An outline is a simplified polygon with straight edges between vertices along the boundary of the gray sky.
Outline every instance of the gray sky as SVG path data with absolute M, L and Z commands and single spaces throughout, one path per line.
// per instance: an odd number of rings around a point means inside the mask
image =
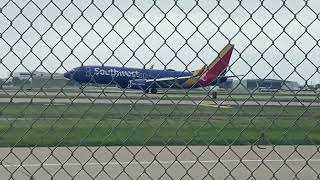
M 244 78 L 278 78 L 293 80 L 302 83 L 304 79 L 310 79 L 309 83 L 320 83 L 320 72 L 316 70 L 320 65 L 320 21 L 319 17 L 320 7 L 320 1 L 314 0 L 305 1 L 299 0 L 286 0 L 284 8 L 282 0 L 266 0 L 262 3 L 258 0 L 243 0 L 239 7 L 239 1 L 231 0 L 221 0 L 219 4 L 215 1 L 200 0 L 197 5 L 194 0 L 183 0 L 175 2 L 168 0 L 156 1 L 156 6 L 152 0 L 138 0 L 133 7 L 132 2 L 116 0 L 112 6 L 111 1 L 97 0 L 92 5 L 90 0 L 74 0 L 72 5 L 69 0 L 36 0 L 32 2 L 27 0 L 18 0 L 12 1 L 0 0 L 0 6 L 2 10 L 0 14 L 0 32 L 2 36 L 0 40 L 0 57 L 2 61 L 0 65 L 0 76 L 5 77 L 12 71 L 32 71 L 36 69 L 40 71 L 59 72 L 64 72 L 83 63 L 87 65 L 122 65 L 138 67 L 155 64 L 155 68 L 163 69 L 164 67 L 191 71 L 200 67 L 205 63 L 210 63 L 217 54 L 229 41 L 234 44 L 236 49 L 232 57 L 231 71 L 235 74 L 248 75 Z

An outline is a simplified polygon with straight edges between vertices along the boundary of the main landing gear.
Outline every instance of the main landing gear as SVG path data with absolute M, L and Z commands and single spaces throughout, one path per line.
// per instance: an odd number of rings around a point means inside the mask
M 151 94 L 156 94 L 157 93 L 157 89 L 151 89 Z
M 217 99 L 217 92 L 215 91 L 213 92 L 212 93 L 212 97 L 213 99 Z
M 146 89 L 145 88 L 144 93 L 146 93 L 146 94 L 150 92 L 152 94 L 157 94 L 157 89 L 153 88 L 149 89 L 150 88 Z

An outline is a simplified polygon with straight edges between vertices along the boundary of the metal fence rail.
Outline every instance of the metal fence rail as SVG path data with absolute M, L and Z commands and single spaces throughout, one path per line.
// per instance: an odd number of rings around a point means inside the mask
M 228 0 L 209 1 L 199 0 L 177 1 L 171 0 L 162 1 L 140 0 L 136 1 L 68 0 L 0 0 L 0 76 L 1 80 L 0 107 L 0 179 L 318 179 L 320 170 L 319 147 L 320 140 L 319 113 L 320 45 L 320 3 L 315 0 L 249 0 L 236 1 Z M 203 86 L 211 67 L 222 66 L 229 51 L 232 55 L 227 71 L 216 73 L 214 86 Z M 128 67 L 144 69 L 158 69 L 158 75 L 152 77 L 147 73 L 141 73 Z M 99 83 L 101 75 L 111 75 L 113 80 L 104 84 Z M 88 79 L 86 83 L 72 79 L 78 72 Z M 115 78 L 136 76 L 130 83 Z M 172 79 L 161 74 L 181 72 Z M 102 68 L 109 66 L 123 68 L 107 70 Z M 144 86 L 150 82 L 147 88 L 132 88 Z M 90 69 L 94 64 L 98 69 Z

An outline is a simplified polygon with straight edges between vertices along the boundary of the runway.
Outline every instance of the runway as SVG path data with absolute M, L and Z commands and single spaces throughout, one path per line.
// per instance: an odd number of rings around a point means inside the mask
M 118 146 L 108 147 L 103 146 L 99 147 L 68 147 L 48 148 L 44 147 L 30 148 L 0 148 L 0 156 L 2 163 L 0 166 L 0 179 L 10 179 L 29 180 L 31 176 L 35 179 L 57 179 L 61 180 L 74 178 L 75 179 L 247 179 L 250 177 L 256 179 L 291 179 L 295 178 L 302 179 L 315 179 L 320 171 L 320 153 L 318 147 L 314 146 L 267 146 L 265 150 L 254 146 L 151 146 L 143 147 L 139 146 L 131 147 L 124 147 Z
M 24 90 L 0 90 L 0 98 L 37 98 L 66 99 L 64 98 L 73 99 L 78 99 L 82 98 L 89 99 L 131 99 L 135 100 L 140 99 L 148 99 L 179 100 L 183 99 L 186 100 L 212 100 L 212 92 L 202 91 L 171 91 L 160 92 L 157 94 L 145 94 L 140 91 L 122 91 L 118 89 L 98 90 L 90 90 L 86 89 L 81 91 L 78 89 L 51 89 L 49 90 L 41 90 L 37 91 L 33 90 L 32 91 Z M 304 92 L 293 94 L 295 93 L 287 93 L 281 92 L 273 94 L 274 93 L 261 93 L 257 92 L 253 93 L 234 93 L 220 92 L 214 100 L 225 101 L 263 101 L 286 102 L 320 102 L 319 93 L 300 94 Z
M 121 98 L 115 99 L 116 98 L 111 99 L 105 98 L 107 99 L 83 98 L 56 98 L 58 99 L 52 98 L 0 98 L 0 103 L 22 103 L 49 104 L 63 105 L 72 104 L 138 104 L 155 105 L 153 104 L 167 105 L 171 104 L 176 105 L 193 105 L 216 106 L 280 106 L 278 107 L 285 106 L 291 106 L 320 107 L 320 102 L 308 102 L 278 101 L 254 101 L 250 100 L 246 101 L 242 100 L 232 100 L 234 101 L 226 100 L 228 101 L 220 100 L 210 100 L 212 101 L 204 100 L 190 100 L 187 98 L 179 100 L 173 99 L 174 100 L 166 99 L 156 99 L 152 98 L 148 99 L 119 99 Z

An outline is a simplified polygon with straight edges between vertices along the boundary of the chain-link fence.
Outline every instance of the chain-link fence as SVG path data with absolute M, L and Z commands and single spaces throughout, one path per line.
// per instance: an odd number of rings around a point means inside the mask
M 316 0 L 218 0 L 214 1 L 174 0 L 153 1 L 149 0 L 126 1 L 80 0 L 0 0 L 0 75 L 1 79 L 0 104 L 0 179 L 319 179 L 320 165 L 320 154 L 319 150 L 320 134 L 319 120 L 320 56 L 320 3 Z

